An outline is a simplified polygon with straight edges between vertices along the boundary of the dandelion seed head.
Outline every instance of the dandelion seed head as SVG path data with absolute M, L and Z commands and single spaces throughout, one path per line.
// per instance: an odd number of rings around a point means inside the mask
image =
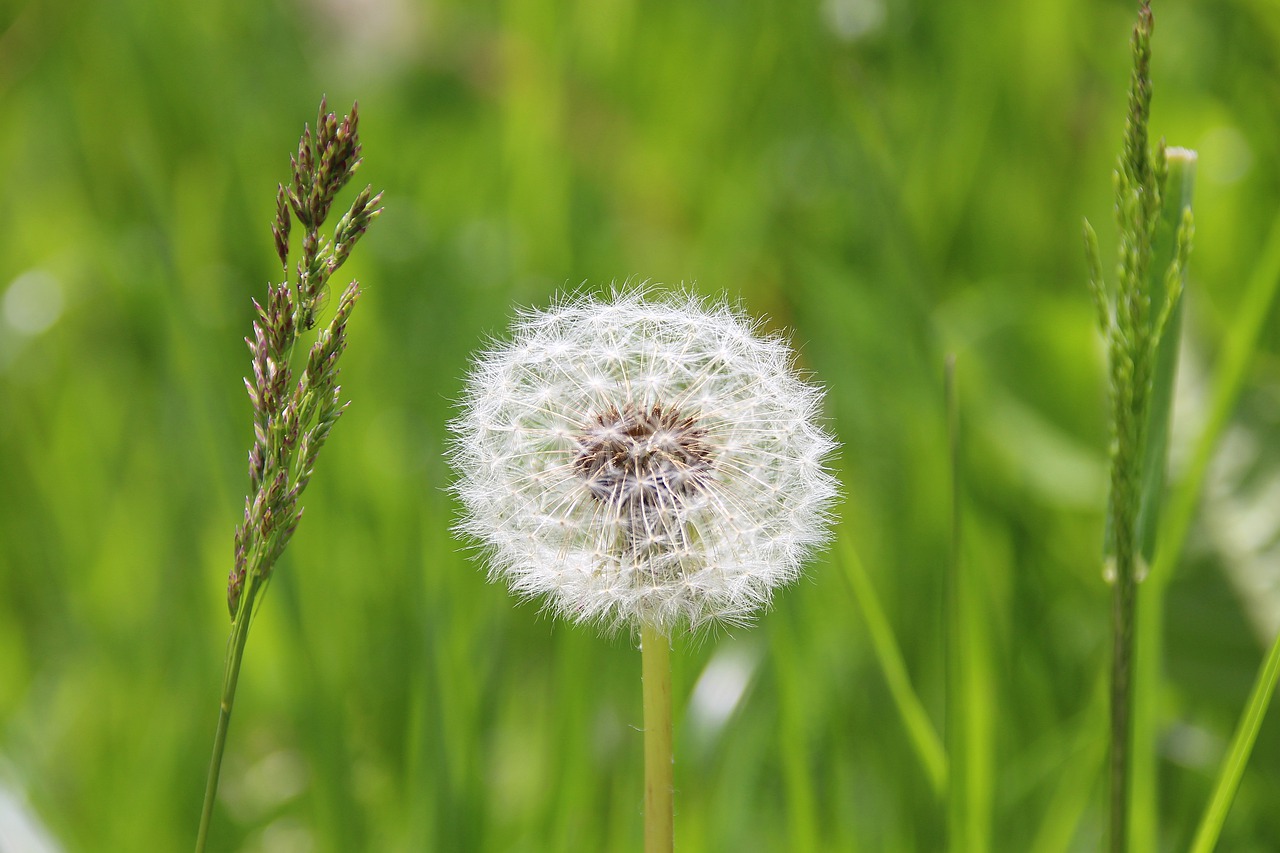
M 830 513 L 838 488 L 825 463 L 836 444 L 816 423 L 823 391 L 797 376 L 786 340 L 758 333 L 754 324 L 724 301 L 710 302 L 694 296 L 627 290 L 607 299 L 577 298 L 519 316 L 507 343 L 496 343 L 475 358 L 456 421 L 451 454 L 463 514 L 457 528 L 484 547 L 492 579 L 504 579 L 515 595 L 540 599 L 564 618 L 614 628 L 647 624 L 668 633 L 680 624 L 695 628 L 711 622 L 742 623 L 770 602 L 773 590 L 798 578 L 805 560 L 829 537 Z

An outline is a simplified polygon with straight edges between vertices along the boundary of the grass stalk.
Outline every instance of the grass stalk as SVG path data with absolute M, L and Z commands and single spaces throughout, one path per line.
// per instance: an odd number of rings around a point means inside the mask
M 229 723 L 234 703 L 241 664 L 251 621 L 252 599 L 256 590 L 251 590 L 246 593 L 247 600 L 238 613 L 228 644 L 218 721 L 208 775 L 195 851 L 201 853 L 205 850 L 217 790 Z
M 672 686 L 669 639 L 656 628 L 646 623 L 641 628 L 645 766 L 645 853 L 671 853 L 674 844 L 672 713 Z
M 1136 620 L 1136 585 L 1131 554 L 1123 561 L 1117 559 L 1117 576 L 1113 589 L 1111 618 L 1112 644 L 1112 661 L 1110 683 L 1110 728 L 1108 849 L 1113 853 L 1123 853 L 1128 850 L 1131 736 L 1132 731 L 1131 716 L 1133 701 L 1132 669 L 1134 628 Z
M 1135 639 L 1137 634 L 1137 591 L 1151 561 L 1160 512 L 1171 403 L 1175 379 L 1182 293 L 1193 231 L 1190 203 L 1195 153 L 1167 148 L 1162 140 L 1152 149 L 1148 130 L 1152 90 L 1150 72 L 1153 19 L 1149 3 L 1142 3 L 1131 39 L 1133 62 L 1123 144 L 1116 174 L 1116 217 L 1119 234 L 1117 282 L 1114 291 L 1105 283 L 1096 234 L 1086 221 L 1085 238 L 1090 283 L 1102 332 L 1108 343 L 1111 408 L 1110 484 L 1103 572 L 1112 585 L 1111 624 L 1109 798 L 1108 849 L 1113 853 L 1130 850 L 1134 768 Z M 1147 820 L 1155 807 L 1143 810 Z
M 291 186 L 278 185 L 272 233 L 284 278 L 269 286 L 265 304 L 254 303 L 257 318 L 246 341 L 252 356 L 252 376 L 244 381 L 254 411 L 254 442 L 249 454 L 250 494 L 246 497 L 243 522 L 236 529 L 233 567 L 228 577 L 227 600 L 232 626 L 225 664 L 219 716 L 195 849 L 201 853 L 206 846 L 241 664 L 257 602 L 302 518 L 300 499 L 313 475 L 319 453 L 346 406 L 341 402 L 338 363 L 346 347 L 347 323 L 361 290 L 357 281 L 347 285 L 328 324 L 319 331 L 299 372 L 292 362 L 302 334 L 316 327 L 328 296 L 330 279 L 380 212 L 380 196 L 366 186 L 339 221 L 330 239 L 320 234 L 336 196 L 361 164 L 357 106 L 341 122 L 322 99 L 314 131 L 304 128 L 296 156 L 291 157 Z M 292 281 L 289 275 L 290 236 L 294 219 L 302 226 L 302 248 Z

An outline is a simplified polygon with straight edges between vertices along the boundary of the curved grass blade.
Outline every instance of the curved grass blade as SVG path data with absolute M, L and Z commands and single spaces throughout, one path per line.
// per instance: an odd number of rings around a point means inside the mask
M 1280 677 L 1280 635 L 1277 636 L 1260 670 L 1248 703 L 1238 725 L 1191 848 L 1191 853 L 1212 853 L 1216 844 L 1268 708 Z
M 900 648 L 873 586 L 853 546 L 845 536 L 840 536 L 837 544 L 841 563 L 871 638 L 874 653 L 884 675 L 894 702 L 922 768 L 937 795 L 945 796 L 948 776 L 948 758 L 940 738 L 912 685 Z

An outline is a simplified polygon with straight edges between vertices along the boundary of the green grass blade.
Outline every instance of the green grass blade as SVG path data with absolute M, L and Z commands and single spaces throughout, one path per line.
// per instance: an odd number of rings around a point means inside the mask
M 1151 569 L 1151 580 L 1164 581 L 1180 557 L 1209 466 L 1243 387 L 1247 371 L 1258 349 L 1263 327 L 1273 308 L 1280 285 L 1280 214 L 1276 215 L 1260 260 L 1254 269 L 1232 326 L 1222 335 L 1223 349 L 1213 383 L 1214 391 L 1206 420 L 1185 472 L 1170 494 L 1166 516 L 1161 531 L 1160 546 Z
M 1137 523 L 1139 549 L 1149 568 L 1153 558 L 1164 491 L 1170 421 L 1181 338 L 1182 300 L 1178 294 L 1171 295 L 1166 292 L 1164 273 L 1175 259 L 1177 233 L 1185 212 L 1190 210 L 1194 186 L 1196 155 L 1183 149 L 1171 149 L 1168 153 L 1169 172 L 1165 188 L 1164 203 L 1153 249 L 1152 270 L 1149 281 L 1153 312 L 1159 316 L 1167 299 L 1176 299 L 1159 340 L 1152 383 L 1146 442 L 1143 451 L 1143 477 L 1140 508 Z M 1185 290 L 1186 269 L 1180 272 Z
M 1159 542 L 1148 579 L 1140 587 L 1140 609 L 1137 643 L 1138 662 L 1137 691 L 1148 700 L 1138 704 L 1136 722 L 1135 784 L 1138 801 L 1135 829 L 1144 834 L 1138 840 L 1152 840 L 1157 816 L 1154 780 L 1156 776 L 1155 744 L 1158 737 L 1157 702 L 1162 692 L 1159 668 L 1162 654 L 1163 616 L 1162 604 L 1165 590 L 1180 556 L 1215 452 L 1244 385 L 1247 372 L 1258 349 L 1264 324 L 1274 306 L 1280 286 L 1280 215 L 1277 215 L 1231 326 L 1223 336 L 1223 348 L 1213 381 L 1213 394 L 1204 425 L 1180 479 L 1171 487 L 1159 533 Z
M 947 833 L 949 850 L 963 851 L 970 840 L 967 779 L 968 762 L 965 733 L 973 708 L 964 701 L 968 649 L 960 555 L 961 541 L 959 434 L 959 414 L 955 384 L 955 355 L 948 355 L 944 370 L 944 388 L 951 472 L 951 532 L 946 581 L 946 626 L 945 733 L 949 767 L 947 794 Z
M 1259 673 L 1249 700 L 1233 737 L 1230 748 L 1221 768 L 1211 797 L 1191 848 L 1191 853 L 1211 853 L 1217 842 L 1257 736 L 1280 677 L 1280 635 L 1277 635 Z
M 1148 577 L 1139 587 L 1139 615 L 1136 628 L 1134 686 L 1131 818 L 1130 839 L 1134 850 L 1158 849 L 1158 807 L 1156 743 L 1159 723 L 1156 702 L 1160 694 L 1163 584 Z M 1157 558 L 1155 550 L 1161 524 L 1172 406 L 1180 345 L 1183 299 L 1178 297 L 1166 322 L 1157 349 L 1143 459 L 1142 495 L 1137 523 L 1137 545 L 1147 572 Z M 1163 206 L 1154 246 L 1150 289 L 1153 309 L 1158 316 L 1168 296 L 1164 276 L 1176 256 L 1178 227 L 1190 209 L 1195 180 L 1196 152 L 1170 148 Z M 1182 286 L 1185 292 L 1186 269 L 1181 270 Z
M 787 617 L 772 620 L 773 650 L 778 681 L 779 709 L 777 725 L 778 745 L 782 768 L 782 787 L 786 800 L 786 849 L 800 851 L 821 850 L 821 822 L 818 816 L 819 797 L 812 769 L 814 747 L 806 717 L 811 705 L 806 691 L 800 681 L 802 675 L 793 662 L 800 659 L 794 626 Z
M 1171 495 L 1167 520 L 1152 572 L 1157 591 L 1164 587 L 1183 548 L 1210 463 L 1244 385 L 1246 373 L 1258 348 L 1262 328 L 1274 305 L 1280 286 L 1280 215 L 1276 215 L 1261 258 L 1250 279 L 1234 323 L 1224 336 L 1224 348 L 1214 380 L 1214 393 L 1206 423 L 1198 439 L 1186 472 Z M 1196 836 L 1193 850 L 1210 850 L 1217 839 L 1280 672 L 1280 637 L 1276 640 L 1262 666 L 1253 693 L 1243 715 Z M 1158 652 L 1158 634 L 1145 642 L 1140 637 L 1140 649 L 1150 648 L 1154 657 Z
M 962 510 L 961 425 L 955 379 L 955 358 L 947 357 L 944 378 L 951 471 L 951 537 L 946 586 L 946 700 L 945 746 L 948 762 L 947 815 L 949 849 L 961 853 L 977 853 L 991 848 L 990 830 L 994 784 L 991 762 L 994 721 L 992 681 L 986 619 L 972 572 L 966 572 L 962 555 Z
M 923 769 L 935 792 L 940 796 L 945 795 L 948 775 L 948 759 L 941 740 L 912 685 L 898 643 L 869 578 L 853 546 L 844 535 L 837 540 L 840 560 L 871 638 L 873 649 L 909 738 Z

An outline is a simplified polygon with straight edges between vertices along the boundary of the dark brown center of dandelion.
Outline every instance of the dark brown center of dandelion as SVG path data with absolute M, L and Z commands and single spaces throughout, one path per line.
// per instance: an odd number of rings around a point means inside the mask
M 624 513 L 624 518 L 653 509 L 675 508 L 704 488 L 711 476 L 712 460 L 705 429 L 698 426 L 695 418 L 683 416 L 677 409 L 656 404 L 644 409 L 628 403 L 620 407 L 610 407 L 585 424 L 579 436 L 573 467 L 595 499 Z

